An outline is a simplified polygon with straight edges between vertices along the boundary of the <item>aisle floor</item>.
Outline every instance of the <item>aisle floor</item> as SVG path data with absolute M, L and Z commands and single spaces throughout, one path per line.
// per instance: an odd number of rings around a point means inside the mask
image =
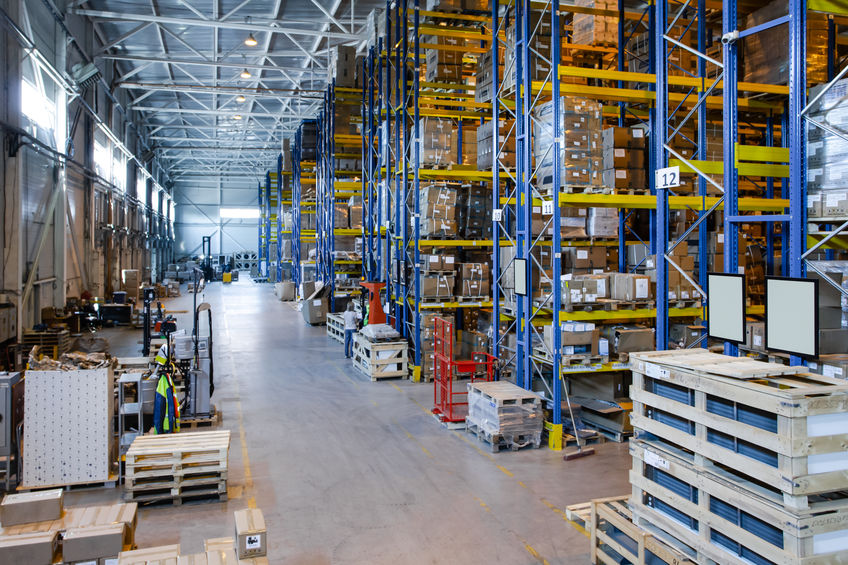
M 267 520 L 270 563 L 288 565 L 418 563 L 508 564 L 539 563 L 588 564 L 588 539 L 565 520 L 565 505 L 629 492 L 627 444 L 605 443 L 592 456 L 564 463 L 561 454 L 544 448 L 492 454 L 472 436 L 442 428 L 428 412 L 432 404 L 432 386 L 403 380 L 370 382 L 344 359 L 342 345 L 328 338 L 324 327 L 308 327 L 292 304 L 276 301 L 271 285 L 253 283 L 246 277 L 232 285 L 210 284 L 202 297 L 213 307 L 216 389 L 212 400 L 223 411 L 223 427 L 232 430 L 228 501 L 141 508 L 136 539 L 140 547 L 180 542 L 184 554 L 203 551 L 203 539 L 233 535 L 233 511 L 251 505 L 262 509 Z M 116 355 L 137 355 L 140 332 L 110 331 L 111 348 Z M 86 504 L 119 499 L 118 489 L 68 492 L 67 505 Z M 191 308 L 192 294 L 167 302 L 170 309 Z

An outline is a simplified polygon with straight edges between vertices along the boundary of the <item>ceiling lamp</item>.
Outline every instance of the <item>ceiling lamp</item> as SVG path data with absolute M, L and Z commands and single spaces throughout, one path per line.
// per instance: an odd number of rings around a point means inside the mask
M 236 120 L 241 120 L 242 118 L 243 117 L 239 114 L 237 114 L 232 117 Z
M 236 101 L 240 103 L 241 103 L 245 102 L 246 98 L 242 95 L 241 94 L 236 97 Z
M 253 34 L 251 32 L 245 40 L 244 39 L 244 44 L 247 46 L 252 47 L 256 46 L 258 43 Z
M 247 68 L 246 68 L 240 73 L 240 77 L 244 79 L 248 79 L 251 78 L 252 75 L 251 74 Z

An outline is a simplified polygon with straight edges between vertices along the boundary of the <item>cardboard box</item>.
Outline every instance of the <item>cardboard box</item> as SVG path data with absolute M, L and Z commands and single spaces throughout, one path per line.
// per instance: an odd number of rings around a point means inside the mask
M 612 298 L 616 300 L 628 301 L 643 300 L 651 300 L 650 279 L 648 276 L 628 273 L 612 273 L 610 276 L 612 283 Z
M 5 495 L 0 506 L 0 523 L 4 528 L 13 525 L 61 519 L 63 508 L 63 489 L 54 489 L 45 491 Z
M 58 532 L 54 531 L 13 535 L 0 538 L 0 563 L 12 565 L 49 565 L 55 561 L 58 548 Z
M 440 298 L 449 297 L 453 295 L 455 284 L 455 275 L 422 275 L 420 278 L 420 298 Z
M 229 549 L 225 550 L 221 550 L 207 551 L 206 556 L 206 561 L 207 565 L 235 565 L 240 562 L 237 557 L 234 549 Z M 265 551 L 263 542 L 263 552 Z
M 750 350 L 765 352 L 765 322 L 758 322 L 748 321 L 746 324 L 746 345 Z
M 848 353 L 848 329 L 838 328 L 840 329 L 828 328 L 823 328 L 818 330 L 819 334 L 819 355 L 836 354 L 843 354 Z
M 606 249 L 602 246 L 587 246 L 585 247 L 570 247 L 562 251 L 565 257 L 565 268 L 570 269 L 579 269 L 606 268 Z
M 609 341 L 611 351 L 617 354 L 641 351 L 651 351 L 656 349 L 656 342 L 653 328 L 646 328 L 638 326 L 605 326 L 603 329 L 603 334 Z
M 604 147 L 630 148 L 643 149 L 646 147 L 646 140 L 644 130 L 638 127 L 611 127 L 603 130 L 602 135 L 602 140 Z
M 122 523 L 113 523 L 113 524 L 67 529 L 63 535 L 62 547 L 63 559 L 70 562 L 115 557 L 122 551 L 126 525 Z
M 211 551 L 233 549 L 235 548 L 235 538 L 231 537 L 223 537 L 219 538 L 212 538 L 204 541 L 204 551 Z
M 177 561 L 181 547 L 177 544 L 175 545 L 160 546 L 121 552 L 118 557 L 118 565 L 146 565 L 149 561 L 153 561 L 160 565 L 177 565 Z
M 814 369 L 821 374 L 828 377 L 846 379 L 848 378 L 848 354 L 831 354 L 827 355 L 820 355 L 818 359 L 819 365 L 814 368 L 812 362 L 810 365 L 811 370 Z
M 262 556 L 266 555 L 267 549 L 267 539 L 266 526 L 261 509 L 245 509 L 234 512 L 235 522 L 235 535 L 237 552 L 239 559 Z

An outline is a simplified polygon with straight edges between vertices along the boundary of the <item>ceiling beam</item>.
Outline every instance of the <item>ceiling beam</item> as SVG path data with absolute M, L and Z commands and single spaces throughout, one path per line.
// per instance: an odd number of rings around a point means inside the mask
M 137 14 L 87 9 L 72 9 L 71 13 L 92 18 L 115 21 L 125 21 L 150 22 L 160 24 L 167 24 L 241 30 L 248 32 L 265 32 L 276 34 L 303 36 L 313 36 L 317 33 L 328 39 L 335 39 L 343 41 L 357 41 L 364 38 L 360 34 L 324 31 L 313 29 L 302 29 L 291 27 L 282 27 L 284 22 L 277 20 L 254 20 L 250 23 L 245 23 L 216 20 L 206 20 L 145 14 Z
M 216 86 L 200 86 L 181 84 L 170 84 L 127 82 L 121 82 L 115 87 L 152 91 L 163 91 L 184 92 L 202 94 L 229 94 L 236 95 L 241 94 L 254 97 L 275 98 L 287 98 L 319 100 L 323 99 L 322 95 L 304 96 L 303 93 L 311 93 L 320 94 L 324 91 L 314 90 L 305 90 L 293 88 L 282 89 Z
M 284 115 L 286 114 L 259 113 L 241 112 L 234 110 L 228 110 L 224 111 L 220 110 L 191 109 L 183 108 L 169 108 L 145 106 L 133 106 L 129 109 L 136 111 L 147 112 L 154 114 L 158 113 L 162 114 L 167 113 L 193 114 L 200 115 L 211 115 L 231 118 L 236 115 L 240 115 L 244 118 L 250 117 L 271 118 L 282 118 L 305 119 L 311 118 L 307 115 L 295 114 Z

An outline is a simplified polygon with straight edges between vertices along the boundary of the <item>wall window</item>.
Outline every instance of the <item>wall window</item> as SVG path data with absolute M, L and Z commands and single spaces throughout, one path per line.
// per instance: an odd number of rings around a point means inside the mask
M 52 132 L 55 124 L 55 116 L 53 103 L 43 95 L 39 89 L 33 84 L 26 80 L 21 81 L 21 109 L 24 116 L 33 124 L 46 131 Z
M 154 213 L 159 213 L 159 208 L 160 192 L 161 188 L 158 184 L 154 184 L 153 190 L 151 192 L 151 199 L 150 206 Z
M 136 178 L 136 197 L 142 207 L 146 206 L 147 200 L 147 188 L 146 190 L 147 182 L 146 184 L 147 177 L 142 173 L 142 169 L 138 167 Z
M 220 210 L 220 216 L 224 219 L 255 219 L 259 218 L 260 212 L 259 207 L 237 208 L 232 207 L 230 208 L 221 207 Z
M 110 142 L 104 133 L 97 129 L 94 136 L 94 164 L 96 174 L 102 178 L 107 180 L 111 180 L 112 157 L 110 147 Z

